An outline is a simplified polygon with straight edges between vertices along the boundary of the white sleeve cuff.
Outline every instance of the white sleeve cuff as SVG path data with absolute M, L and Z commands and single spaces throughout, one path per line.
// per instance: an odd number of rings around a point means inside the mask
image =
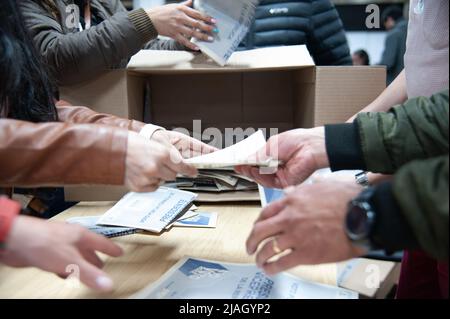
M 148 139 L 151 139 L 155 132 L 159 130 L 166 130 L 162 127 L 151 124 L 146 124 L 142 129 L 139 134 L 139 135 L 144 137 Z

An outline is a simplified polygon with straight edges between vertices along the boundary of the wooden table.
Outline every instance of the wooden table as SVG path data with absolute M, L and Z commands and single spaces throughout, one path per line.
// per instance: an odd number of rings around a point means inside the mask
M 0 265 L 0 298 L 126 298 L 155 281 L 184 256 L 209 259 L 226 262 L 249 263 L 255 262 L 253 257 L 248 256 L 245 251 L 245 241 L 261 208 L 255 204 L 236 204 L 230 205 L 199 206 L 201 211 L 213 211 L 219 213 L 217 229 L 174 228 L 160 235 L 138 234 L 114 239 L 125 251 L 124 257 L 116 258 L 105 258 L 105 269 L 115 282 L 115 291 L 109 294 L 99 294 L 89 290 L 83 286 L 70 285 L 65 281 L 52 274 L 46 273 L 37 269 L 14 269 Z M 337 265 L 325 265 L 301 267 L 294 269 L 292 273 L 305 279 L 335 285 L 336 281 Z M 114 203 L 81 203 L 54 218 L 61 220 L 76 216 L 90 216 L 103 214 Z

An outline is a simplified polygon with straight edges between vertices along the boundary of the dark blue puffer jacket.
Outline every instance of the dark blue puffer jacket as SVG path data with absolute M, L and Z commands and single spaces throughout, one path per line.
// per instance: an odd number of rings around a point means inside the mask
M 294 45 L 306 44 L 317 65 L 351 65 L 352 62 L 347 41 L 341 20 L 334 6 L 330 0 L 261 0 L 256 12 L 256 17 L 249 33 L 240 46 L 240 50 L 271 46 Z

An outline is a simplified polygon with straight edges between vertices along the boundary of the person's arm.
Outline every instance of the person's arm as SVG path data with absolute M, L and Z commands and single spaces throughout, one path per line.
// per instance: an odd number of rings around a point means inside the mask
M 21 11 L 26 25 L 35 44 L 43 58 L 44 62 L 48 65 L 53 75 L 60 85 L 66 85 L 78 83 L 87 80 L 119 65 L 123 59 L 127 59 L 137 52 L 150 40 L 156 38 L 158 34 L 149 17 L 144 10 L 140 9 L 128 13 L 121 10 L 109 19 L 87 30 L 80 32 L 65 34 L 59 20 L 65 17 L 54 17 L 37 1 L 26 0 L 21 2 Z
M 35 44 L 59 85 L 70 85 L 86 81 L 106 71 L 120 66 L 126 60 L 143 48 L 145 44 L 159 35 L 168 36 L 195 50 L 197 47 L 189 41 L 187 37 L 195 37 L 207 41 L 210 37 L 207 33 L 211 34 L 214 29 L 215 20 L 189 7 L 193 4 L 191 0 L 180 4 L 171 4 L 154 8 L 148 11 L 138 9 L 127 13 L 120 1 L 115 0 L 117 12 L 110 18 L 84 31 L 65 34 L 61 23 L 66 23 L 67 17 L 53 17 L 39 1 L 26 0 L 21 2 L 20 7 L 28 30 Z
M 130 120 L 118 117 L 108 114 L 98 113 L 86 107 L 76 106 L 72 106 L 67 103 L 61 101 L 57 103 L 57 107 L 58 119 L 62 122 L 76 124 L 99 124 L 111 126 L 125 129 L 139 133 L 144 128 L 145 124 L 139 121 L 134 120 Z
M 150 192 L 156 190 L 162 181 L 170 181 L 175 179 L 178 174 L 189 176 L 196 176 L 197 170 L 193 167 L 185 163 L 180 153 L 172 146 L 168 147 L 158 142 L 152 141 L 131 131 L 111 126 L 92 124 L 46 123 L 37 124 L 7 119 L 0 119 L 0 185 L 5 187 L 22 186 L 100 185 L 123 185 L 132 191 L 139 192 Z
M 114 185 L 124 185 L 125 179 L 125 161 L 127 153 L 127 146 L 128 130 L 99 125 L 86 124 L 80 125 L 74 125 L 66 123 L 47 123 L 39 124 L 7 119 L 0 119 L 0 180 L 0 185 L 5 187 L 18 186 L 43 186 L 85 184 Z
M 151 124 L 146 124 L 142 122 L 134 120 L 130 120 L 118 117 L 108 114 L 98 113 L 86 107 L 73 106 L 64 101 L 60 101 L 56 104 L 58 115 L 58 119 L 63 122 L 74 124 L 98 124 L 125 129 L 137 133 L 149 140 L 155 141 L 160 143 L 175 151 L 179 151 L 184 158 L 188 158 L 205 154 L 218 150 L 206 144 L 187 135 L 182 134 L 175 131 L 167 131 L 162 127 Z
M 342 22 L 337 11 L 332 3 L 328 0 L 311 1 L 312 12 L 308 37 L 307 42 L 307 46 L 317 65 L 352 65 L 352 61 L 348 44 Z
M 404 69 L 391 84 L 383 91 L 381 95 L 366 107 L 358 113 L 373 112 L 386 112 L 391 108 L 396 105 L 403 104 L 407 100 L 407 96 L 406 79 L 405 72 Z M 356 114 L 347 121 L 347 123 L 352 123 L 356 118 L 359 114 Z
M 429 98 L 422 97 L 410 100 L 404 104 L 396 107 L 387 113 L 361 113 L 353 124 L 328 125 L 325 129 L 325 136 L 328 157 L 332 170 L 357 169 L 367 170 L 376 173 L 391 174 L 405 164 L 413 160 L 424 159 L 442 155 L 448 153 L 448 119 L 449 115 L 448 96 L 448 89 Z
M 50 222 L 30 217 L 18 215 L 22 207 L 18 203 L 6 198 L 0 198 L 0 263 L 13 267 L 36 267 L 46 271 L 52 272 L 64 279 L 70 274 L 67 270 L 67 265 L 74 264 L 79 266 L 81 275 L 80 280 L 91 288 L 103 291 L 108 291 L 112 289 L 113 281 L 101 270 L 103 263 L 96 253 L 98 251 L 111 256 L 118 257 L 123 253 L 121 248 L 105 237 L 92 233 L 80 226 L 57 222 Z
M 377 214 L 376 220 L 371 238 L 375 246 L 392 252 L 407 249 L 422 249 L 437 259 L 444 260 L 449 258 L 449 234 L 448 230 L 449 220 L 449 199 L 448 195 L 449 157 L 447 155 L 425 160 L 415 161 L 402 167 L 394 177 L 393 182 L 385 182 L 376 187 L 372 203 Z

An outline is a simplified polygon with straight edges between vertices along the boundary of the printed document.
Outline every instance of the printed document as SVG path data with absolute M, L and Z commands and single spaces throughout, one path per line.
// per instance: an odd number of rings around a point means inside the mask
M 126 195 L 113 207 L 100 218 L 96 224 L 100 225 L 115 226 L 135 228 L 145 230 L 151 232 L 159 233 L 188 210 L 197 195 L 193 193 L 170 188 L 161 187 L 156 192 L 150 193 L 130 193 Z
M 358 294 L 346 289 L 306 281 L 286 273 L 282 273 L 271 277 L 266 276 L 256 265 L 248 264 L 238 264 L 218 262 L 186 257 L 174 266 L 154 284 L 131 297 L 142 299 L 358 299 Z
M 219 32 L 215 37 L 214 42 L 207 42 L 193 39 L 193 43 L 200 47 L 202 51 L 220 65 L 224 66 L 244 38 L 247 34 L 253 21 L 255 13 L 259 0 L 196 0 L 194 3 L 194 8 L 211 16 L 217 20 L 217 27 Z

